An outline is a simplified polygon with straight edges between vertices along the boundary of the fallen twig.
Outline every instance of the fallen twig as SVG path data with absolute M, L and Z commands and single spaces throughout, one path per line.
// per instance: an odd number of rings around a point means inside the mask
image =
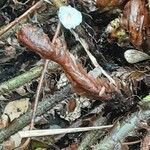
M 108 129 L 114 126 L 112 125 L 105 125 L 107 126 L 102 126 L 86 127 L 72 128 L 58 129 L 54 129 L 38 130 L 22 131 L 19 132 L 19 134 L 21 137 L 22 138 L 30 137 L 45 136 L 53 135 L 62 134 L 72 133 L 81 132 L 89 131 L 94 130 Z
M 133 145 L 139 143 L 143 142 L 141 141 L 143 140 L 135 140 L 137 141 L 129 142 L 124 142 L 120 144 L 122 145 Z
M 33 111 L 31 120 L 30 129 L 28 130 L 32 130 L 34 127 L 34 122 L 36 114 L 36 110 L 38 105 L 39 98 L 42 86 L 44 77 L 48 66 L 49 60 L 45 60 L 44 67 L 42 71 L 39 83 L 37 88 L 35 100 Z M 60 29 L 60 21 L 57 26 L 57 28 L 54 36 L 52 42 L 54 44 L 57 37 L 59 33 Z M 28 143 L 29 145 L 30 139 L 29 137 L 26 141 L 21 147 L 27 147 Z
M 99 130 L 97 131 L 92 131 L 88 132 L 82 140 L 78 148 L 78 150 L 88 150 L 90 147 L 91 146 L 96 142 L 97 142 L 98 139 L 103 135 L 104 131 L 105 130 Z M 106 117 L 102 117 L 102 115 L 100 115 L 98 119 L 97 119 L 93 125 L 96 126 L 106 125 L 107 123 L 107 119 Z
M 140 122 L 143 120 L 147 120 L 150 116 L 150 110 L 148 109 L 146 110 L 142 110 L 138 112 L 136 112 L 132 114 L 128 117 L 121 123 L 117 123 L 109 134 L 98 144 L 94 146 L 94 150 L 105 150 L 120 149 L 121 145 L 121 143 L 129 134 L 130 133 L 134 134 L 134 132 L 138 129 L 139 129 Z
M 100 69 L 103 75 L 107 77 L 111 84 L 112 82 L 115 86 L 116 85 L 115 80 L 101 67 L 94 56 L 93 56 L 89 50 L 89 47 L 87 43 L 83 38 L 79 37 L 77 33 L 73 30 L 70 30 L 72 34 L 73 34 L 77 41 L 81 42 L 79 43 L 81 44 L 88 55 L 91 61 L 95 67 Z
M 38 104 L 40 94 L 43 82 L 44 77 L 48 66 L 49 60 L 45 60 L 44 67 L 42 71 L 39 83 L 37 88 L 35 101 L 33 111 L 31 120 L 30 129 L 31 131 L 34 127 L 34 122 L 36 115 L 36 111 Z M 55 32 L 55 34 L 52 40 L 52 44 L 54 44 L 57 37 L 59 33 L 60 29 L 60 21 L 57 26 L 57 28 Z M 22 147 L 26 147 L 30 141 L 30 138 L 28 138 L 24 144 L 23 143 Z
M 39 67 L 35 67 L 24 73 L 18 76 L 11 79 L 0 84 L 0 94 L 3 94 L 11 91 L 12 90 L 13 90 L 23 85 L 28 82 L 29 82 L 34 79 L 40 76 L 40 74 L 43 68 L 43 66 L 37 66 Z
M 36 110 L 38 103 L 39 98 L 42 85 L 45 74 L 46 71 L 48 66 L 49 60 L 45 60 L 44 66 L 40 79 L 36 94 L 35 102 L 32 116 L 31 122 L 30 129 L 33 129 L 34 125 L 34 121 L 36 113 Z M 57 28 L 54 36 L 52 40 L 52 44 L 54 44 L 57 37 L 59 33 L 60 29 L 60 21 L 57 26 Z
M 11 79 L 0 84 L 0 95 L 4 94 L 16 89 L 17 88 L 23 85 L 28 82 L 29 82 L 38 77 L 39 77 L 43 68 L 43 66 L 38 66 L 36 67 L 35 67 L 24 73 L 18 76 Z M 49 63 L 48 69 L 49 71 L 53 71 L 57 69 L 58 68 L 58 64 L 55 63 L 55 65 L 52 61 L 52 63 Z
M 50 98 L 46 99 L 39 103 L 39 104 L 36 111 L 36 116 L 39 116 L 46 112 L 46 111 L 51 109 L 55 106 L 60 102 L 66 99 L 69 99 L 70 97 L 71 92 L 72 94 L 70 87 L 71 86 L 68 86 L 66 87 L 61 91 L 56 92 L 56 94 L 51 96 Z M 2 142 L 13 134 L 17 132 L 22 129 L 30 123 L 32 115 L 33 110 L 30 110 L 30 111 L 18 118 L 6 128 L 5 128 L 1 130 L 0 131 L 0 143 Z

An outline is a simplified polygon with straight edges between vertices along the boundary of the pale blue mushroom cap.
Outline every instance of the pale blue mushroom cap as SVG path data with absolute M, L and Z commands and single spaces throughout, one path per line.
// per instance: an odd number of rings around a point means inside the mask
M 59 8 L 58 15 L 60 21 L 63 25 L 65 28 L 69 29 L 73 29 L 77 26 L 82 22 L 82 16 L 81 12 L 74 8 L 69 5 L 70 6 L 62 6 Z

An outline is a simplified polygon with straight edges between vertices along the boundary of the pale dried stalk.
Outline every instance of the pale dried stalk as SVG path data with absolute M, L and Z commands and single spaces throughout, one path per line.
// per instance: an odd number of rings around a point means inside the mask
M 94 130 L 107 129 L 111 128 L 112 127 L 114 126 L 112 125 L 106 125 L 108 126 L 103 126 L 87 127 L 72 128 L 58 129 L 52 129 L 36 130 L 24 131 L 20 131 L 19 134 L 21 137 L 22 138 L 31 137 L 44 136 L 55 135 L 62 134 L 73 133 L 82 132 Z
M 38 104 L 40 94 L 43 82 L 43 81 L 45 74 L 46 71 L 48 66 L 49 60 L 45 60 L 44 67 L 42 71 L 39 83 L 37 88 L 35 102 L 34 106 L 31 120 L 30 129 L 31 131 L 34 127 L 34 122 L 36 115 L 36 111 Z M 60 21 L 57 26 L 57 28 L 54 36 L 52 42 L 54 44 L 57 37 L 59 33 L 60 29 Z M 30 139 L 29 137 L 20 148 L 24 149 L 29 145 Z
M 40 94 L 41 89 L 42 87 L 43 81 L 45 74 L 46 71 L 48 66 L 49 60 L 45 60 L 44 66 L 40 79 L 36 94 L 35 102 L 34 106 L 33 113 L 31 121 L 30 129 L 33 129 L 34 125 L 34 121 L 36 113 L 36 109 L 37 107 Z M 53 45 L 54 44 L 57 37 L 59 33 L 60 29 L 60 21 L 57 26 L 57 28 L 54 36 L 52 40 Z
M 112 82 L 115 86 L 116 85 L 115 80 L 101 67 L 98 63 L 96 59 L 91 53 L 89 50 L 89 47 L 87 43 L 83 38 L 79 37 L 77 33 L 73 30 L 71 30 L 72 35 L 73 34 L 77 41 L 79 41 L 83 47 L 90 59 L 93 64 L 96 68 L 99 68 L 104 76 L 107 77 L 111 84 Z

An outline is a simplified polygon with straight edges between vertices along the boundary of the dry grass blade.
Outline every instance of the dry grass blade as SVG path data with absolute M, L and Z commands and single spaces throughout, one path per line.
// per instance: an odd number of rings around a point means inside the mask
M 30 127 L 31 130 L 34 126 L 34 121 L 36 113 L 36 109 L 37 107 L 40 94 L 40 93 L 42 86 L 43 81 L 45 74 L 46 71 L 48 66 L 49 60 L 46 60 L 44 66 L 40 79 L 39 84 L 37 89 L 35 101 L 33 114 Z M 52 42 L 54 44 L 57 37 L 59 33 L 60 29 L 60 21 L 57 26 L 57 28 L 54 36 Z
M 71 133 L 82 132 L 94 130 L 107 129 L 111 128 L 112 127 L 114 126 L 112 125 L 108 125 L 106 126 L 102 126 L 88 127 L 72 128 L 57 129 L 53 129 L 39 130 L 22 131 L 19 132 L 19 134 L 22 138 L 31 137 L 44 136 L 53 135 L 62 134 Z
M 72 34 L 75 36 L 76 40 L 80 42 L 87 54 L 95 67 L 100 69 L 103 75 L 107 77 L 111 84 L 112 82 L 115 86 L 116 85 L 115 80 L 101 67 L 98 63 L 95 57 L 90 53 L 88 44 L 87 43 L 84 39 L 80 38 L 77 33 L 73 30 L 71 30 Z
M 36 111 L 38 104 L 39 99 L 42 86 L 44 77 L 48 66 L 49 60 L 45 60 L 43 71 L 42 71 L 38 87 L 36 93 L 35 103 L 34 106 L 32 116 L 30 127 L 30 129 L 31 131 L 34 127 L 34 122 L 36 115 Z M 60 21 L 57 26 L 57 28 L 54 36 L 52 42 L 54 44 L 57 37 L 59 33 L 60 29 Z M 27 147 L 30 141 L 29 137 L 26 141 L 21 147 Z

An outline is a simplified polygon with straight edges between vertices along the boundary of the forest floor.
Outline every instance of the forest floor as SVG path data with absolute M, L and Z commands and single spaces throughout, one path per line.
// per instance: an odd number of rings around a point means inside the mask
M 149 150 L 150 146 L 150 90 L 150 0 L 123 0 L 119 1 L 113 0 L 59 0 L 19 0 L 0 0 L 0 116 L 0 149 L 8 150 L 19 149 L 29 149 L 42 150 L 49 149 L 56 150 L 60 149 L 69 150 L 84 150 L 88 149 L 101 150 Z M 64 12 L 60 13 L 60 9 L 64 7 Z M 67 20 L 61 20 L 63 16 Z

